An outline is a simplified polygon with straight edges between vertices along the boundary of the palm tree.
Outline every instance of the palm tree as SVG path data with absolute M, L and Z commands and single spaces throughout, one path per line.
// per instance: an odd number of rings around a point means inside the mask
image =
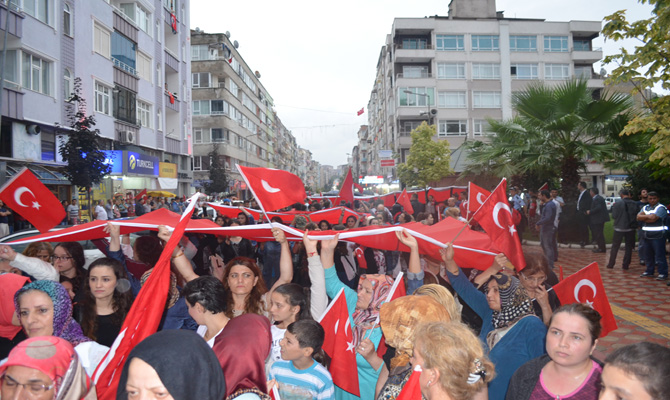
M 575 204 L 578 196 L 577 186 L 581 171 L 585 170 L 588 162 L 599 162 L 609 166 L 618 166 L 641 155 L 645 148 L 640 146 L 640 138 L 631 136 L 621 137 L 620 133 L 633 114 L 632 109 L 633 103 L 628 95 L 618 94 L 604 94 L 598 98 L 588 86 L 586 80 L 570 80 L 556 86 L 534 85 L 513 95 L 512 102 L 517 115 L 513 119 L 501 122 L 489 120 L 492 134 L 488 142 L 477 141 L 468 143 L 470 165 L 466 172 L 478 174 L 488 172 L 500 176 L 522 175 L 529 172 L 548 180 L 560 178 L 563 198 L 569 204 Z

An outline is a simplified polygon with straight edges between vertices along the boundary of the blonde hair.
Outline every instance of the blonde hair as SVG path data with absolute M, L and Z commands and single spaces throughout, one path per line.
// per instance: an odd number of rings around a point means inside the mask
M 415 351 L 419 352 L 424 361 L 422 366 L 424 371 L 431 369 L 439 370 L 439 378 L 438 383 L 447 394 L 454 400 L 469 400 L 487 385 L 495 376 L 494 364 L 485 356 L 480 340 L 469 328 L 458 322 L 433 322 L 422 324 L 417 328 L 416 335 Z M 486 373 L 474 384 L 467 383 L 470 375 L 481 370 Z M 480 368 L 475 367 L 478 362 Z
M 47 250 L 50 257 L 53 255 L 53 248 L 51 244 L 47 242 L 32 242 L 25 248 L 22 254 L 28 257 L 36 257 L 39 252 L 43 250 Z
M 438 302 L 445 308 L 451 319 L 451 321 L 461 322 L 461 313 L 459 307 L 459 305 L 452 294 L 444 287 L 438 284 L 428 284 L 421 286 L 415 290 L 414 295 L 423 295 L 430 296 Z

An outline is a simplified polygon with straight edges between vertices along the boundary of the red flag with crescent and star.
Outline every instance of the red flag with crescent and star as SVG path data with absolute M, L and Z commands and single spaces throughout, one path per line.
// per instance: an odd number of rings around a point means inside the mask
M 473 214 L 483 205 L 486 200 L 492 193 L 488 191 L 471 182 L 469 182 L 468 196 L 466 212 L 468 216 Z
M 408 194 L 407 193 L 406 189 L 402 189 L 404 190 L 398 198 L 397 203 L 401 205 L 403 207 L 404 211 L 410 214 L 410 215 L 414 214 L 414 210 L 411 204 L 411 202 Z
M 337 296 L 334 298 L 319 321 L 325 332 L 325 339 L 322 347 L 331 359 L 329 370 L 332 376 L 334 385 L 356 396 L 360 396 L 360 392 L 356 356 L 353 335 L 344 289 L 341 289 Z
M 526 265 L 519 236 L 514 223 L 512 213 L 506 195 L 506 179 L 503 179 L 500 183 L 474 215 L 473 218 L 482 226 L 493 242 L 507 257 L 514 266 L 517 271 L 522 270 Z
M 351 168 L 349 169 L 342 184 L 338 195 L 340 200 L 345 200 L 350 203 L 353 203 L 354 199 L 353 183 L 353 178 Z
M 600 272 L 597 263 L 593 262 L 555 285 L 553 289 L 562 304 L 582 303 L 594 309 L 599 312 L 602 318 L 601 323 L 602 328 L 601 337 L 605 337 L 608 333 L 617 329 L 618 327 L 605 291 Z
M 297 203 L 303 203 L 307 197 L 303 183 L 299 177 L 289 172 L 282 170 L 267 168 L 259 168 L 245 167 L 237 165 L 237 167 L 263 211 L 274 211 L 291 205 Z
M 24 168 L 18 173 L 0 189 L 0 199 L 4 202 L 6 206 L 26 219 L 42 233 L 47 232 L 62 221 L 66 215 L 64 208 L 54 194 L 31 173 L 27 168 Z

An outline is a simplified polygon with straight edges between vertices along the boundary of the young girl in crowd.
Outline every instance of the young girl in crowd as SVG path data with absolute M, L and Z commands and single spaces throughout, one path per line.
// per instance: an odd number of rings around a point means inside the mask
M 197 333 L 205 339 L 211 348 L 214 344 L 216 337 L 221 334 L 230 319 L 225 313 L 225 301 L 226 293 L 222 283 L 217 278 L 210 276 L 201 276 L 186 283 L 182 291 L 182 295 L 185 299 L 188 309 L 190 315 L 198 325 Z
M 279 393 L 281 398 L 300 400 L 316 399 L 321 400 L 329 400 L 334 399 L 334 388 L 331 375 L 323 365 L 316 361 L 317 358 L 323 359 L 323 352 L 321 348 L 324 341 L 325 333 L 320 324 L 312 319 L 295 321 L 288 325 L 285 335 L 281 342 L 281 359 L 273 364 L 268 378 L 275 381 L 270 384 L 277 384 Z
M 602 387 L 599 400 L 654 400 L 667 399 L 670 394 L 670 349 L 654 343 L 642 342 L 617 349 L 606 358 L 605 365 L 601 376 L 602 380 Z

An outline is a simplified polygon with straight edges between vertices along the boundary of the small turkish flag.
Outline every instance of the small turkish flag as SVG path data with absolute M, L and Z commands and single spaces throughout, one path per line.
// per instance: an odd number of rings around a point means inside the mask
M 517 271 L 522 270 L 526 265 L 519 236 L 514 223 L 511 210 L 506 197 L 506 179 L 503 178 L 501 182 L 475 214 L 473 218 L 482 226 L 493 242 L 507 257 L 514 266 Z
M 401 271 L 397 276 L 387 296 L 385 303 L 390 302 L 398 298 L 406 295 L 406 286 L 403 277 L 404 273 Z M 377 353 L 380 358 L 383 358 L 388 349 L 385 343 L 385 338 L 383 335 L 377 348 Z M 376 323 L 379 324 L 379 315 Z
M 351 168 L 349 168 L 348 172 L 342 184 L 338 195 L 340 199 L 343 199 L 353 204 L 354 197 L 353 188 L 353 178 Z
M 403 207 L 404 211 L 411 215 L 415 214 L 414 213 L 414 210 L 411 204 L 411 202 L 407 193 L 406 189 L 402 189 L 404 190 L 398 198 L 397 203 L 401 205 Z
M 147 189 L 145 188 L 139 193 L 135 196 L 136 201 L 137 200 L 141 199 L 145 196 L 147 195 Z
M 543 190 L 549 190 L 549 187 L 548 182 L 545 182 L 538 190 L 538 192 L 541 192 Z
M 329 370 L 332 376 L 334 384 L 344 390 L 356 396 L 360 396 L 360 392 L 355 348 L 352 329 L 344 292 L 342 288 L 336 297 L 334 298 L 319 321 L 325 332 L 325 339 L 322 348 L 330 357 L 331 361 Z
M 562 304 L 582 303 L 593 308 L 600 313 L 602 330 L 601 337 L 605 336 L 610 332 L 616 330 L 618 327 L 605 291 L 600 272 L 597 263 L 593 262 L 555 285 L 553 289 Z
M 362 108 L 357 112 L 357 116 L 359 116 L 363 114 L 364 112 L 364 108 Z
M 268 168 L 258 168 L 244 167 L 236 165 L 263 211 L 274 211 L 296 203 L 303 203 L 307 197 L 303 183 L 299 177 L 289 172 L 281 170 Z
M 483 205 L 486 200 L 492 193 L 488 191 L 469 181 L 468 199 L 466 213 L 468 216 L 473 214 Z
M 367 262 L 365 258 L 365 248 L 361 246 L 358 246 L 354 251 L 354 253 L 358 262 L 359 266 L 362 269 L 366 269 L 367 271 Z
M 0 189 L 0 198 L 5 204 L 9 208 L 23 217 L 36 227 L 42 233 L 46 232 L 58 224 L 64 219 L 66 214 L 64 209 L 60 202 L 49 189 L 36 178 L 27 168 L 24 168 L 18 173 Z
M 422 372 L 421 366 L 417 364 L 414 369 L 408 380 L 403 387 L 396 400 L 418 400 L 422 399 L 422 395 L 420 385 L 420 376 Z

